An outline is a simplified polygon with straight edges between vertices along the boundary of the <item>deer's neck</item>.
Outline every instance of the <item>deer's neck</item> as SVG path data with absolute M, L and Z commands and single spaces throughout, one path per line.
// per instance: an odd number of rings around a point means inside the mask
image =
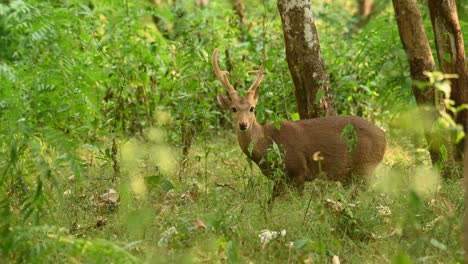
M 262 150 L 264 143 L 264 127 L 255 121 L 250 129 L 246 131 L 237 130 L 237 134 L 240 147 L 245 154 L 256 162 L 260 161 L 262 154 Z

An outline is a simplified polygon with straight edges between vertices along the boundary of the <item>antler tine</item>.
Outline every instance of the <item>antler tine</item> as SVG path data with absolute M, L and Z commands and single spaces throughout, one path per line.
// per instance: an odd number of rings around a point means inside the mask
M 263 77 L 263 73 L 265 69 L 263 65 L 258 69 L 260 70 L 253 71 L 249 71 L 249 74 L 252 75 L 256 75 L 256 78 L 254 82 L 249 89 L 247 93 L 251 93 L 255 94 L 257 89 L 262 81 L 264 76 Z
M 256 75 L 256 78 L 254 82 L 247 92 L 248 94 L 251 93 L 255 94 L 257 89 L 262 81 L 264 76 L 263 75 L 264 70 L 265 72 L 265 67 L 262 65 L 258 70 L 254 71 L 249 71 L 248 73 L 251 75 Z M 264 51 L 263 55 L 264 61 L 268 59 L 267 53 Z
M 228 91 L 230 95 L 236 94 L 237 96 L 237 92 L 234 88 L 229 82 L 228 77 L 227 77 L 229 73 L 228 71 L 224 71 L 220 70 L 217 59 L 218 49 L 215 49 L 212 56 L 212 62 L 215 74 L 219 80 Z

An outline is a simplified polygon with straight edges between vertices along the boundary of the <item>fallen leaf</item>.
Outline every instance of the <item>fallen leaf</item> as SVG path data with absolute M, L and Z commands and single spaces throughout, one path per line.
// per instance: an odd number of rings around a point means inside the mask
M 97 228 L 101 228 L 101 230 L 103 226 L 107 223 L 107 219 L 101 216 L 98 216 L 97 219 L 95 227 Z
M 310 264 L 314 263 L 312 256 L 308 256 L 308 258 L 304 260 L 304 262 L 302 263 L 306 264 Z
M 195 226 L 195 229 L 206 229 L 206 224 L 205 226 L 204 222 L 199 219 L 197 219 L 193 221 Z
M 325 205 L 329 208 L 333 210 L 335 212 L 342 212 L 344 210 L 344 206 L 341 202 L 337 201 L 334 201 L 330 199 L 326 199 L 328 200 L 325 200 Z
M 69 189 L 67 190 L 62 194 L 66 197 L 69 197 L 70 196 L 72 192 L 71 189 Z
M 105 193 L 100 196 L 100 197 L 103 201 L 107 203 L 114 204 L 118 203 L 118 202 L 120 198 L 119 194 L 113 189 L 111 188 Z

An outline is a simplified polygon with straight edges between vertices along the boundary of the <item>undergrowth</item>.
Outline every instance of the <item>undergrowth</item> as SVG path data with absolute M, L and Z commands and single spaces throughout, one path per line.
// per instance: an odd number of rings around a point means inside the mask
M 324 57 L 334 90 L 339 113 L 364 116 L 385 130 L 389 143 L 384 163 L 366 186 L 343 187 L 338 183 L 318 180 L 307 184 L 303 195 L 288 190 L 268 208 L 273 186 L 241 152 L 231 130 L 229 115 L 216 107 L 217 83 L 210 64 L 210 55 L 216 47 L 222 51 L 220 64 L 231 72 L 231 81 L 241 91 L 245 91 L 251 81 L 247 72 L 258 67 L 267 50 L 266 71 L 256 112 L 261 124 L 297 118 L 293 88 L 285 58 L 281 24 L 275 1 L 256 1 L 246 0 L 245 24 L 228 1 L 211 1 L 208 7 L 197 6 L 193 1 L 139 1 L 9 0 L 0 3 L 0 262 L 36 263 L 57 262 L 92 263 L 188 263 L 192 262 L 267 263 L 328 263 L 335 255 L 344 263 L 462 263 L 462 220 L 464 205 L 460 169 L 449 164 L 431 169 L 424 138 L 414 116 L 415 106 L 406 58 L 399 41 L 397 27 L 389 1 L 382 1 L 382 10 L 366 27 L 352 34 L 354 4 L 344 0 L 312 1 Z M 442 180 L 440 171 L 449 176 Z

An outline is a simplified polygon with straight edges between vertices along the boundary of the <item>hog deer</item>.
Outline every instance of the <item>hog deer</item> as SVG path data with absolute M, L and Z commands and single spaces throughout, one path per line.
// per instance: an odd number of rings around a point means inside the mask
M 349 181 L 352 175 L 368 174 L 373 172 L 376 166 L 382 161 L 386 146 L 386 140 L 384 132 L 363 118 L 355 116 L 332 116 L 289 122 L 281 122 L 279 128 L 272 125 L 264 126 L 256 122 L 255 109 L 259 96 L 258 87 L 263 79 L 264 65 L 256 71 L 248 72 L 255 75 L 256 79 L 247 92 L 245 97 L 241 97 L 230 83 L 228 79 L 228 72 L 220 70 L 217 59 L 218 50 L 215 49 L 212 56 L 212 62 L 215 74 L 223 86 L 227 89 L 228 96 L 217 93 L 217 101 L 222 108 L 231 110 L 237 134 L 239 144 L 243 152 L 258 165 L 264 175 L 271 179 L 273 170 L 270 163 L 265 159 L 268 149 L 275 143 L 284 150 L 283 166 L 286 183 L 302 191 L 305 181 L 311 181 L 319 175 L 319 162 L 313 159 L 313 155 L 317 153 L 324 159 L 320 161 L 320 170 L 325 174 L 324 178 L 345 183 Z M 343 131 L 350 123 L 357 135 L 357 143 L 352 150 L 348 149 L 348 141 L 341 137 Z M 281 192 L 282 184 L 275 182 L 273 194 L 273 198 Z

